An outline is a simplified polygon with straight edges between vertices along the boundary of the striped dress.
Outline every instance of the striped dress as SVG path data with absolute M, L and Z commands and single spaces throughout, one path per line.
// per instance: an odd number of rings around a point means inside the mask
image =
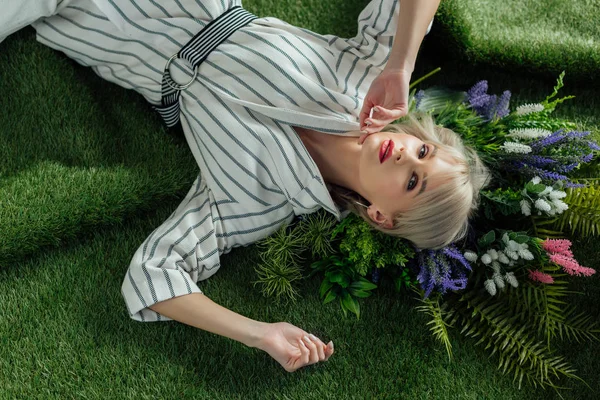
M 332 200 L 320 172 L 293 128 L 297 126 L 328 133 L 359 135 L 358 113 L 371 82 L 381 71 L 389 57 L 399 11 L 398 0 L 372 0 L 358 16 L 358 36 L 349 39 L 317 34 L 272 17 L 256 19 L 237 31 L 211 53 L 198 69 L 198 77 L 189 88 L 180 93 L 181 121 L 186 138 L 201 172 L 186 196 L 169 218 L 151 234 L 135 253 L 124 279 L 121 290 L 131 318 L 140 321 L 162 321 L 170 319 L 149 309 L 152 304 L 182 295 L 200 292 L 197 282 L 213 275 L 220 268 L 220 256 L 233 248 L 256 242 L 292 221 L 295 215 L 311 213 L 323 208 L 340 220 L 342 214 Z M 54 15 L 38 20 L 33 24 L 40 42 L 62 52 L 82 65 L 89 66 L 102 78 L 138 92 L 154 105 L 160 104 L 163 68 L 168 59 L 209 22 L 230 8 L 241 5 L 241 0 L 62 0 L 55 6 Z M 187 82 L 193 74 L 184 61 L 176 60 L 171 68 L 171 76 L 178 82 Z

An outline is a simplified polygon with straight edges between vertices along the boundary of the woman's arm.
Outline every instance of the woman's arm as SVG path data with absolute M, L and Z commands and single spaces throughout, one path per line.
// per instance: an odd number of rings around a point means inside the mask
M 156 303 L 149 307 L 154 311 L 172 319 L 188 325 L 236 340 L 250 347 L 256 347 L 266 352 L 288 371 L 292 372 L 304 366 L 313 364 L 319 361 L 327 361 L 334 351 L 332 341 L 326 345 L 318 338 L 293 325 L 284 322 L 276 323 L 265 323 L 247 318 L 217 304 L 201 293 L 192 293 Z
M 419 48 L 429 25 L 439 5 L 440 0 L 402 0 L 400 4 L 400 11 L 398 19 L 397 29 L 393 44 L 389 60 L 384 70 L 403 70 L 412 73 Z
M 363 103 L 359 116 L 360 128 L 364 135 L 378 132 L 391 122 L 406 115 L 408 111 L 408 98 L 410 81 L 419 48 L 429 25 L 439 5 L 440 0 L 402 0 L 393 43 L 387 63 L 380 75 L 373 81 Z M 373 108 L 372 117 L 370 114 Z
M 185 324 L 223 336 L 227 337 L 240 342 L 250 347 L 257 347 L 264 333 L 267 323 L 254 320 L 245 317 L 217 304 L 202 293 L 192 293 L 192 294 L 180 296 L 154 304 L 148 308 L 158 313 Z

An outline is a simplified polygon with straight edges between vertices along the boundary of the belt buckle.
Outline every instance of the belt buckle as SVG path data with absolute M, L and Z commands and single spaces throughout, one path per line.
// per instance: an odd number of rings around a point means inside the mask
M 166 83 L 172 88 L 176 90 L 181 91 L 189 87 L 195 80 L 198 74 L 198 70 L 197 67 L 194 67 L 194 74 L 192 78 L 188 83 L 184 84 L 180 84 L 174 81 L 170 73 L 169 69 L 172 62 L 181 57 L 176 53 L 170 57 L 165 66 L 165 74 L 168 74 L 169 79 L 165 79 Z

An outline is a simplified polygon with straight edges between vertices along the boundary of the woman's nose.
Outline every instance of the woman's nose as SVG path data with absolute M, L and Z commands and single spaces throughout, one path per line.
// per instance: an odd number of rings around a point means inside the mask
M 399 145 L 397 149 L 396 158 L 396 163 L 399 163 L 403 161 L 407 158 L 407 154 L 403 145 Z

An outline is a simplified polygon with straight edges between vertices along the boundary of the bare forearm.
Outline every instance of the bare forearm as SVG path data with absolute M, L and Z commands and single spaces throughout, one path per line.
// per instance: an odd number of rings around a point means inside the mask
M 390 70 L 405 70 L 412 73 L 419 48 L 429 25 L 439 5 L 440 0 L 401 0 L 400 5 L 400 11 L 396 33 L 390 57 L 385 69 Z
M 150 309 L 176 321 L 238 341 L 250 347 L 257 347 L 266 323 L 249 319 L 226 308 L 219 305 L 201 293 L 194 293 L 177 297 L 157 303 L 149 307 Z

